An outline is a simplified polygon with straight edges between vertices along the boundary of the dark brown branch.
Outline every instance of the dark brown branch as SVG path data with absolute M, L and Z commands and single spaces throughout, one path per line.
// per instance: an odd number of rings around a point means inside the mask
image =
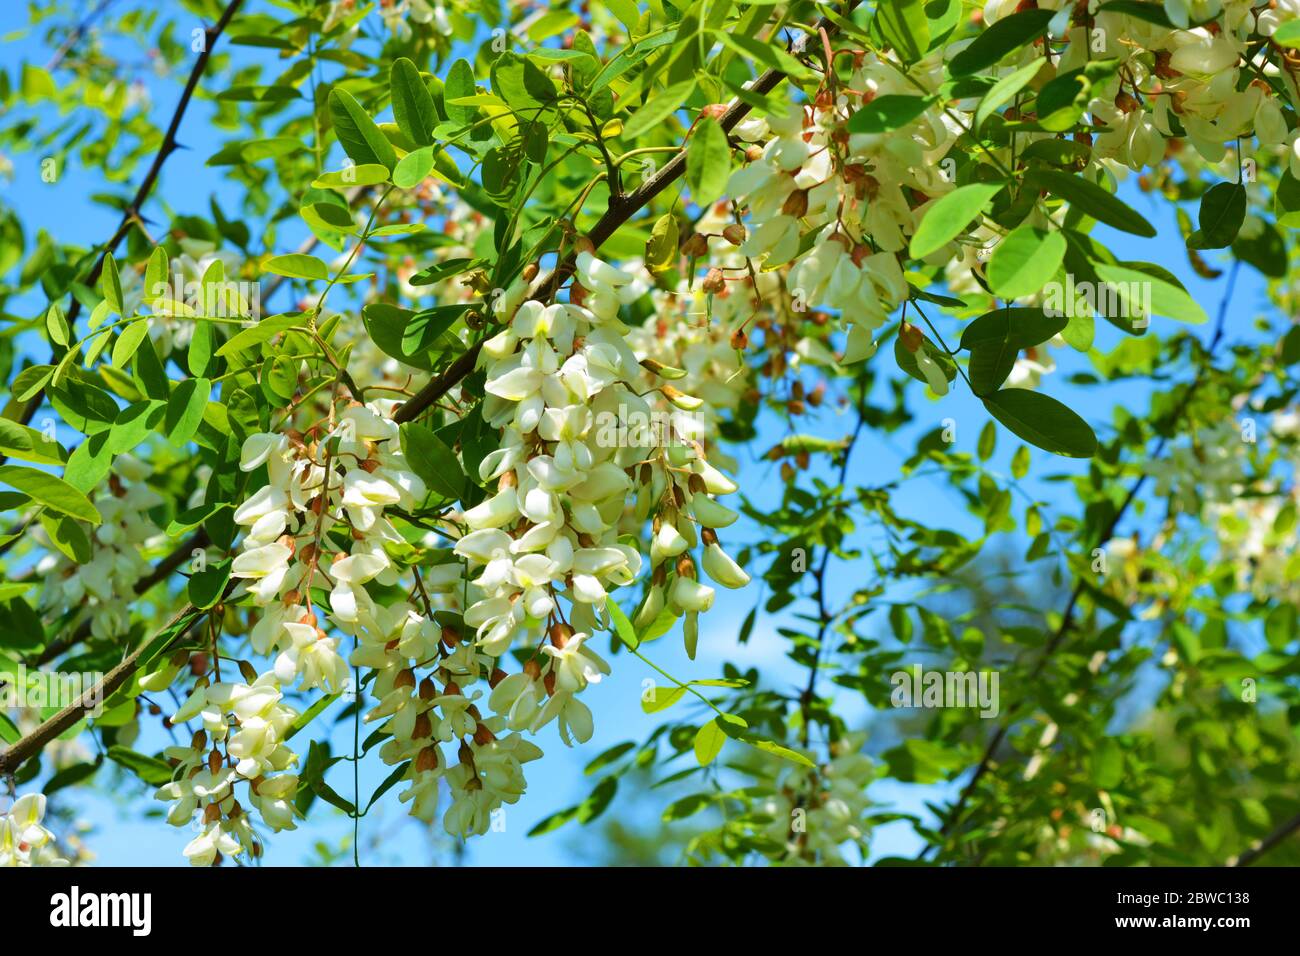
M 140 663 L 140 658 L 153 641 L 146 639 L 93 687 L 88 689 L 75 701 L 44 722 L 9 748 L 0 754 L 0 780 L 10 775 L 27 760 L 39 753 L 43 747 L 77 724 L 85 715 L 103 703 L 130 678 Z M 197 613 L 196 609 L 188 605 L 169 622 L 168 627 L 173 627 L 189 615 Z
M 1229 867 L 1240 867 L 1249 866 L 1300 829 L 1300 814 L 1297 814 L 1260 841 L 1255 842 L 1251 847 L 1241 854 L 1226 861 L 1225 865 Z

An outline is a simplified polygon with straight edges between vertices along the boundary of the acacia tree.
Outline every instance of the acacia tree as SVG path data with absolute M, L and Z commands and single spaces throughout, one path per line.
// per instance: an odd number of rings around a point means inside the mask
M 419 0 L 181 0 L 170 7 L 107 2 L 34 16 L 29 29 L 54 55 L 0 71 L 1 149 L 52 182 L 74 165 L 109 183 L 90 199 L 121 214 L 117 228 L 92 246 L 23 227 L 24 196 L 11 196 L 0 223 L 8 403 L 0 423 L 5 508 L 2 661 L 11 676 L 0 770 L 14 801 L 0 821 L 0 863 L 45 863 L 76 855 L 75 844 L 43 823 L 47 802 L 128 774 L 141 801 L 196 832 L 183 853 L 195 865 L 250 860 L 327 803 L 360 820 L 382 798 L 458 838 L 484 834 L 521 795 L 547 741 L 580 746 L 593 736 L 592 699 L 611 662 L 660 672 L 642 705 L 668 722 L 593 757 L 591 797 L 542 821 L 536 832 L 601 816 L 625 779 L 673 779 L 690 790 L 661 809 L 667 821 L 693 817 L 689 859 L 821 864 L 861 858 L 885 813 L 866 794 L 871 781 L 962 782 L 956 799 L 912 820 L 927 862 L 1250 862 L 1300 828 L 1295 805 L 1295 401 L 1291 226 L 1300 219 L 1299 4 L 1208 0 L 807 2 L 623 0 L 587 5 Z M 895 746 L 872 757 L 839 708 L 853 694 L 892 719 L 890 674 L 922 658 L 950 672 L 999 673 L 1004 706 L 994 719 L 968 708 L 908 713 Z M 183 209 L 163 201 L 160 186 L 200 103 L 223 138 Z M 922 477 L 951 491 L 983 530 L 966 536 L 897 509 L 899 490 Z M 668 674 L 652 641 L 677 634 L 688 652 L 738 626 L 739 645 L 723 673 Z M 744 658 L 747 638 L 770 617 L 806 680 L 795 690 L 770 682 Z M 918 424 L 924 433 L 896 475 L 867 466 L 863 448 Z M 944 404 L 953 388 L 979 399 L 978 445 L 963 452 Z M 1252 326 L 1230 308 L 1239 273 L 1264 276 L 1272 303 Z M 1055 348 L 1094 397 L 1083 416 L 1052 395 Z M 1026 476 L 1054 474 L 1053 455 L 1089 461 L 1063 478 L 1064 504 L 1026 490 Z M 33 702 L 25 693 L 69 672 L 98 675 L 74 700 Z M 749 590 L 756 604 L 742 622 L 711 622 L 716 587 Z M 1162 677 L 1158 697 L 1117 731 L 1117 710 L 1152 669 Z M 1197 302 L 1174 272 L 1189 269 L 1223 288 L 1221 307 Z M 1143 193 L 1177 217 L 1163 236 L 1134 204 Z M 1146 410 L 1114 399 L 1121 381 L 1148 382 Z M 355 784 L 363 760 L 393 768 L 370 794 Z M 355 727 L 351 752 L 331 752 L 328 729 L 341 720 Z M 759 454 L 781 475 L 777 497 L 761 496 Z M 1142 261 L 1117 257 L 1115 235 L 1150 251 Z M 162 728 L 174 742 L 152 753 L 136 748 Z M 993 466 L 1005 441 L 1018 441 L 1008 469 Z

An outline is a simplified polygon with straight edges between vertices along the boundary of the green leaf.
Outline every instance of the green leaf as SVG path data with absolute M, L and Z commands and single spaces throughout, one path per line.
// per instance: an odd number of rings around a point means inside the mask
M 1005 236 L 995 247 L 987 267 L 987 280 L 992 291 L 1002 298 L 1014 300 L 1035 294 L 1058 272 L 1066 251 L 1066 240 L 1058 230 L 1047 231 L 1023 224 Z
M 123 368 L 130 360 L 149 331 L 149 324 L 147 320 L 140 319 L 125 327 L 114 344 L 111 355 L 111 364 L 117 368 Z
M 1145 0 L 1109 0 L 1109 2 L 1103 3 L 1097 8 L 1097 13 L 1107 12 L 1120 15 L 1133 17 L 1168 29 L 1174 29 L 1174 25 L 1166 13 L 1162 4 L 1149 2 Z M 1278 42 L 1277 38 L 1275 33 L 1274 40 Z
M 609 806 L 617 790 L 617 777 L 611 775 L 604 778 L 598 783 L 591 793 L 577 808 L 576 818 L 579 823 L 585 825 L 597 819 Z
M 1021 445 L 1013 455 L 1011 465 L 1012 474 L 1017 480 L 1022 479 L 1027 475 L 1030 463 L 1031 454 L 1027 446 Z
M 46 327 L 49 337 L 53 344 L 66 347 L 70 344 L 71 332 L 61 307 L 56 303 L 51 305 L 46 314 Z
M 1157 236 L 1156 230 L 1144 217 L 1121 200 L 1098 185 L 1082 177 L 1054 170 L 1038 169 L 1031 174 L 1032 178 L 1055 195 L 1069 202 L 1072 208 L 1116 229 L 1148 238 Z
M 67 453 L 58 442 L 46 438 L 41 432 L 7 418 L 0 417 L 0 452 L 6 457 L 15 458 L 40 464 L 62 465 L 67 459 Z
M 695 736 L 693 747 L 698 763 L 702 766 L 709 766 L 717 756 L 726 740 L 726 736 L 715 718 L 699 728 Z
M 621 136 L 628 140 L 635 140 L 642 135 L 655 129 L 682 107 L 692 94 L 696 84 L 696 80 L 692 79 L 669 86 L 652 97 L 634 113 L 630 117 L 625 124 Z
M 328 280 L 329 272 L 325 263 L 313 256 L 295 253 L 274 256 L 266 260 L 263 265 L 265 271 L 282 276 L 312 280 Z
M 136 774 L 143 782 L 156 787 L 168 783 L 172 778 L 173 771 L 170 765 L 160 759 L 142 754 L 123 746 L 114 745 L 109 748 L 107 753 L 109 758 Z
M 666 213 L 657 220 L 652 228 L 650 237 L 646 245 L 645 264 L 653 272 L 661 272 L 671 268 L 677 259 L 679 250 L 679 228 L 676 217 L 671 213 Z
M 796 80 L 808 79 L 812 75 L 810 70 L 781 46 L 723 30 L 718 30 L 715 34 L 726 46 L 730 47 L 746 59 L 754 61 L 767 68 L 779 71 Z M 914 3 L 918 0 L 907 0 Z
M 388 181 L 390 174 L 385 166 L 378 164 L 351 164 L 340 171 L 333 171 L 325 173 L 313 180 L 312 185 L 315 188 L 349 189 L 358 187 L 381 184 Z
M 214 606 L 222 597 L 230 577 L 232 559 L 226 559 L 191 574 L 187 586 L 187 595 L 190 603 L 200 610 L 206 610 Z
M 333 89 L 328 96 L 328 108 L 340 143 L 349 157 L 359 164 L 379 164 L 391 172 L 396 164 L 396 155 L 392 145 L 372 119 L 349 92 L 341 89 Z
M 164 424 L 164 433 L 174 447 L 182 447 L 190 442 L 202 421 L 203 413 L 209 399 L 211 384 L 206 378 L 189 378 L 179 383 L 169 399 Z
M 606 607 L 617 635 L 630 649 L 636 650 L 640 642 L 630 621 L 621 609 L 613 600 L 606 601 Z
M 931 105 L 935 102 L 935 98 L 900 94 L 887 94 L 877 97 L 856 111 L 847 124 L 851 133 L 882 133 L 901 128 L 919 116 Z
M 600 754 L 589 763 L 584 769 L 584 775 L 591 775 L 612 764 L 637 746 L 633 741 L 625 741 L 610 748 Z
M 409 153 L 399 161 L 393 173 L 393 182 L 398 188 L 409 189 L 419 185 L 429 174 L 433 167 L 434 159 L 434 149 L 430 147 L 425 147 Z
M 449 499 L 459 499 L 464 489 L 464 476 L 460 462 L 453 451 L 430 428 L 415 422 L 408 422 L 401 425 L 400 434 L 401 447 L 409 465 L 430 489 Z
M 0 484 L 5 484 L 23 493 L 43 505 L 62 514 L 97 525 L 101 522 L 100 513 L 82 492 L 61 478 L 33 468 L 14 465 L 2 465 L 0 469 Z
M 120 315 L 124 314 L 125 309 L 122 289 L 118 267 L 112 253 L 108 252 L 105 256 L 102 280 L 103 294 L 112 311 Z
M 649 701 L 643 695 L 641 703 L 643 711 L 648 714 L 657 712 L 667 709 L 680 700 L 687 691 L 685 686 L 664 687 L 656 686 L 652 689 Z
M 954 77 L 966 76 L 983 70 L 999 62 L 1005 56 L 1044 33 L 1055 11 L 1042 9 L 1031 9 L 1019 12 L 999 20 L 978 34 L 971 44 L 962 50 L 949 61 L 949 72 Z
M 804 766 L 812 767 L 816 765 L 808 757 L 780 744 L 774 741 L 758 737 L 752 734 L 739 734 L 738 739 L 756 748 L 765 752 Z
M 40 516 L 40 521 L 48 536 L 58 549 L 77 564 L 85 564 L 92 559 L 91 543 L 85 532 L 77 521 L 65 515 L 53 516 L 43 512 Z
M 921 0 L 894 0 L 876 5 L 876 14 L 872 22 L 872 28 L 906 64 L 914 63 L 928 51 L 930 44 L 929 26 Z
M 394 117 L 398 127 L 404 134 L 419 146 L 428 146 L 433 143 L 432 130 L 437 124 L 437 117 L 432 97 L 415 64 L 407 57 L 398 57 L 390 67 L 390 88 Z
M 1036 59 L 999 80 L 982 98 L 976 109 L 974 116 L 974 129 L 978 132 L 984 122 L 1002 106 L 1013 99 L 1043 68 L 1044 62 Z
M 1096 270 L 1098 277 L 1110 285 L 1131 319 L 1151 315 L 1160 315 L 1191 324 L 1202 324 L 1208 321 L 1208 316 L 1200 304 L 1170 276 L 1173 281 L 1168 281 L 1162 275 L 1137 269 L 1135 263 L 1097 264 Z M 1144 311 L 1149 304 L 1149 311 Z
M 23 370 L 14 378 L 11 389 L 12 396 L 19 402 L 27 402 L 42 392 L 50 380 L 55 369 L 53 365 L 35 365 Z
M 412 764 L 409 760 L 398 765 L 373 792 L 366 805 L 363 815 L 387 792 L 400 782 Z
M 456 60 L 451 66 L 445 78 L 444 100 L 448 117 L 451 122 L 463 126 L 474 122 L 478 112 L 474 106 L 458 105 L 455 100 L 474 95 L 476 91 L 476 83 L 472 65 L 466 60 L 462 58 Z
M 1223 182 L 1211 187 L 1202 197 L 1198 213 L 1199 233 L 1189 238 L 1188 247 L 1200 249 L 1224 248 L 1232 244 L 1239 232 L 1244 221 L 1247 203 L 1247 195 L 1244 185 Z
M 711 118 L 704 118 L 698 124 L 688 146 L 686 166 L 686 178 L 695 204 L 703 210 L 721 197 L 731 172 L 731 156 L 726 134 L 719 123 Z
M 1300 20 L 1288 20 L 1277 27 L 1271 38 L 1272 42 L 1287 48 L 1300 48 Z
M 268 340 L 280 333 L 298 324 L 300 316 L 291 312 L 268 317 L 251 327 L 244 329 L 232 337 L 217 350 L 217 356 L 222 357 L 235 353 Z
M 991 200 L 1003 187 L 1001 183 L 993 184 L 978 183 L 962 186 L 942 197 L 928 208 L 911 240 L 909 248 L 910 255 L 916 258 L 923 258 L 940 248 L 963 232 L 970 223 L 985 210 Z
M 1089 425 L 1067 406 L 1041 393 L 1024 389 L 1004 389 L 981 399 L 985 406 L 996 419 L 1020 438 L 1040 448 L 1062 456 L 1083 458 L 1090 457 L 1096 452 L 1097 444 L 1095 434 Z
M 694 794 L 678 800 L 666 807 L 661 817 L 665 823 L 689 817 L 708 807 L 715 800 L 712 794 L 703 793 Z
M 1098 789 L 1109 790 L 1119 785 L 1123 777 L 1124 753 L 1118 742 L 1112 736 L 1101 737 L 1096 749 L 1091 756 L 1092 782 Z
M 468 305 L 445 305 L 425 310 L 410 317 L 402 332 L 401 347 L 403 357 L 417 355 L 436 344 L 441 337 L 468 311 Z

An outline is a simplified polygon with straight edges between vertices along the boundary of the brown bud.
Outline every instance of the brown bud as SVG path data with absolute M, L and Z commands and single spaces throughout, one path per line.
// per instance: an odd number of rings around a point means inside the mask
M 913 325 L 907 322 L 903 322 L 899 333 L 899 337 L 902 344 L 908 351 L 915 353 L 921 348 L 924 340 L 924 335 L 920 329 Z
M 461 638 L 459 633 L 455 629 L 448 625 L 444 625 L 441 631 L 441 640 L 444 645 L 449 648 L 453 648 L 459 643 Z
M 763 154 L 763 148 L 757 144 L 751 144 L 746 149 L 745 154 L 747 161 L 752 162 L 756 161 L 762 158 Z
M 435 746 L 430 745 L 419 751 L 415 763 L 415 767 L 416 771 L 421 773 L 434 771 L 438 766 L 438 752 Z
M 543 685 L 548 696 L 554 696 L 556 687 L 556 676 L 553 670 L 546 674 L 543 680 Z
M 462 741 L 458 749 L 458 759 L 459 763 L 469 766 L 473 766 L 473 752 L 467 743 Z
M 527 661 L 524 665 L 523 669 L 530 679 L 536 681 L 541 675 L 541 663 L 535 658 Z
M 782 212 L 787 215 L 797 218 L 801 218 L 807 213 L 808 207 L 808 190 L 797 190 L 792 192 L 783 205 Z
M 708 243 L 707 238 L 702 234 L 697 232 L 692 234 L 682 246 L 682 250 L 683 254 L 690 258 L 695 259 L 707 256 L 708 252 Z
M 209 754 L 207 764 L 210 772 L 215 774 L 220 770 L 222 763 L 221 753 L 214 747 Z
M 575 632 L 573 628 L 566 624 L 557 622 L 549 630 L 548 635 L 553 645 L 559 649 L 563 649 L 569 638 L 573 636 Z
M 1140 108 L 1140 104 L 1134 96 L 1125 91 L 1121 90 L 1115 98 L 1115 106 L 1125 114 L 1131 113 Z
M 417 685 L 413 670 L 409 668 L 403 668 L 397 675 L 394 680 L 394 689 L 403 688 L 413 688 Z
M 444 687 L 444 693 L 449 696 L 457 696 L 461 695 L 461 690 L 458 684 L 452 680 L 448 680 Z
M 426 676 L 419 684 L 418 695 L 421 700 L 426 702 L 438 696 L 436 686 L 431 677 Z
M 217 803 L 210 803 L 205 807 L 203 815 L 203 823 L 208 824 L 220 821 L 222 816 L 220 808 Z
M 421 713 L 416 718 L 412 732 L 412 739 L 418 740 L 428 738 L 432 736 L 432 725 L 428 713 Z
M 495 689 L 508 675 L 505 671 L 498 667 L 492 670 L 488 680 L 490 689 Z
M 680 577 L 695 578 L 695 570 L 693 561 L 689 554 L 684 553 L 679 555 L 676 561 L 676 572 Z
M 734 245 L 738 246 L 742 244 L 747 237 L 747 231 L 744 225 L 739 223 L 733 223 L 724 228 L 722 234 L 725 240 Z
M 714 267 L 709 269 L 700 286 L 704 292 L 711 294 L 716 294 L 725 291 L 726 287 L 726 280 L 721 268 Z
M 259 675 L 251 663 L 245 660 L 239 660 L 238 665 L 240 672 L 246 683 L 252 684 L 257 680 Z
M 484 724 L 479 723 L 476 727 L 473 737 L 475 743 L 480 746 L 484 746 L 496 739 L 490 730 Z
M 705 106 L 700 110 L 700 119 L 720 119 L 725 113 L 728 105 L 724 103 L 714 103 Z
M 523 268 L 521 275 L 525 282 L 531 282 L 536 278 L 539 273 L 539 265 L 535 262 L 531 262 Z
M 718 543 L 718 537 L 715 531 L 707 527 L 703 527 L 700 532 L 701 540 L 706 547 Z
M 193 736 L 191 742 L 191 748 L 197 751 L 203 751 L 207 746 L 208 738 L 207 733 L 203 730 L 198 730 Z

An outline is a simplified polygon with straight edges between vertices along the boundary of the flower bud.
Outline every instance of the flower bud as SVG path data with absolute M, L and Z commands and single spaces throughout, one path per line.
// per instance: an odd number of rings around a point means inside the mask
M 724 228 L 722 234 L 725 240 L 734 245 L 738 246 L 744 242 L 747 237 L 747 231 L 744 225 L 740 223 L 733 223 Z

